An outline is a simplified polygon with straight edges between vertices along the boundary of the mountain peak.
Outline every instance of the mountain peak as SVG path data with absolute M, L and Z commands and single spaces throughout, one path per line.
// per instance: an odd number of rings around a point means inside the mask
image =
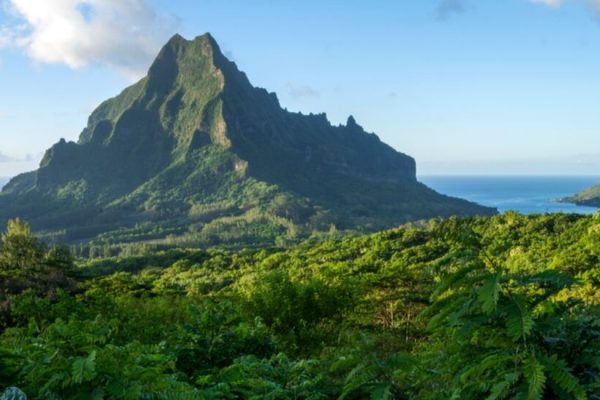
M 178 33 L 176 33 L 167 41 L 166 45 L 173 45 L 177 43 L 181 43 L 182 42 L 187 41 L 183 36 Z
M 214 37 L 209 31 L 204 34 L 196 37 L 194 40 L 200 40 L 207 41 L 214 49 L 219 51 L 220 53 L 220 47 L 218 43 Z
M 208 32 L 197 36 L 190 40 L 187 39 L 180 34 L 176 33 L 169 39 L 165 45 L 166 46 L 172 45 L 180 43 L 187 44 L 198 41 L 206 41 L 217 47 L 219 46 L 216 41 L 212 35 Z
M 350 128 L 358 127 L 359 126 L 356 121 L 354 117 L 351 115 L 350 115 L 347 120 L 346 126 Z
M 266 233 L 263 224 L 281 223 L 272 232 L 286 229 L 288 218 L 303 229 L 328 229 L 331 224 L 353 228 L 385 227 L 415 219 L 453 214 L 489 213 L 487 209 L 462 201 L 441 196 L 417 182 L 415 160 L 395 150 L 367 132 L 350 115 L 346 127 L 332 126 L 324 114 L 310 115 L 289 112 L 281 107 L 274 93 L 253 86 L 243 72 L 223 55 L 215 39 L 208 33 L 189 40 L 175 34 L 163 47 L 144 78 L 115 97 L 104 102 L 92 113 L 78 143 L 61 142 L 49 149 L 39 170 L 14 179 L 0 197 L 0 222 L 6 217 L 21 216 L 30 219 L 38 229 L 67 231 L 83 220 L 88 224 L 81 234 L 122 228 L 144 222 L 161 223 L 183 233 L 190 223 L 206 222 L 205 229 L 219 231 L 219 224 L 212 226 L 203 218 L 218 219 L 235 230 L 238 223 L 256 224 L 255 228 Z
M 160 61 L 175 62 L 181 65 L 181 61 L 189 61 L 194 58 L 198 61 L 203 60 L 212 62 L 215 57 L 223 56 L 216 41 L 209 32 L 199 36 L 189 41 L 179 34 L 175 34 L 163 47 L 160 51 L 153 65 Z
M 198 56 L 205 56 L 210 54 L 205 50 L 210 50 L 211 53 L 217 54 L 221 54 L 220 48 L 216 40 L 209 32 L 189 40 L 178 33 L 172 36 L 169 40 L 163 47 L 161 53 L 167 49 L 175 50 L 174 55 L 183 50 L 192 52 L 204 49 L 204 53 L 199 53 Z

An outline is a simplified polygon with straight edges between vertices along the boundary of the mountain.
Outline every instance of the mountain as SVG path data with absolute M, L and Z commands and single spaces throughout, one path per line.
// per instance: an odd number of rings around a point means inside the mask
M 560 200 L 563 202 L 572 203 L 583 206 L 600 207 L 600 184 L 595 186 L 594 186 L 572 196 L 566 197 Z
M 375 230 L 429 217 L 456 215 L 491 214 L 496 211 L 466 201 L 438 194 L 417 181 L 415 161 L 380 141 L 376 134 L 368 133 L 350 116 L 345 125 L 333 126 L 324 114 L 310 115 L 289 112 L 281 107 L 275 94 L 252 86 L 245 74 L 223 55 L 214 39 L 207 33 L 189 42 L 177 34 L 164 46 L 144 78 L 115 97 L 102 103 L 91 115 L 77 143 L 61 140 L 46 152 L 38 170 L 13 178 L 0 195 L 0 221 L 17 216 L 28 219 L 36 230 L 69 242 L 93 239 L 103 243 L 150 241 L 154 243 L 271 243 L 277 238 L 305 237 L 313 231 L 342 230 Z

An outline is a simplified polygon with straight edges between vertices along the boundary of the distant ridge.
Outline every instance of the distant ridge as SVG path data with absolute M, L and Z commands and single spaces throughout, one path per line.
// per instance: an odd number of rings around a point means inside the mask
M 17 216 L 28 219 L 36 229 L 70 242 L 93 239 L 109 243 L 144 241 L 190 244 L 251 243 L 273 243 L 278 240 L 305 237 L 315 231 L 344 230 L 376 230 L 419 219 L 457 215 L 492 214 L 495 210 L 438 194 L 417 181 L 415 160 L 380 141 L 376 134 L 368 133 L 350 116 L 345 125 L 332 126 L 324 114 L 304 115 L 283 110 L 275 94 L 253 87 L 244 73 L 223 55 L 213 37 L 207 34 L 190 41 L 177 34 L 163 47 L 144 78 L 115 97 L 104 102 L 92 113 L 77 143 L 61 140 L 46 152 L 39 169 L 13 178 L 0 195 L 0 221 Z
M 558 200 L 562 202 L 571 203 L 583 206 L 600 207 L 600 183 L 587 189 L 583 191 L 567 197 Z

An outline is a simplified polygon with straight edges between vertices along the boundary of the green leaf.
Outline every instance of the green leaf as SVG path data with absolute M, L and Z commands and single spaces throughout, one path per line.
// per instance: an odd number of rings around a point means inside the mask
M 72 379 L 73 383 L 78 384 L 85 382 L 91 381 L 95 377 L 96 373 L 96 365 L 95 361 L 96 357 L 96 351 L 92 351 L 88 356 L 84 358 L 82 357 L 78 358 L 73 362 L 72 367 Z
M 456 272 L 449 275 L 443 280 L 439 283 L 434 291 L 431 296 L 431 300 L 434 300 L 447 291 L 448 289 L 460 286 L 459 283 L 468 275 L 472 272 L 480 269 L 481 265 L 477 263 L 474 263 L 469 266 L 463 268 Z
M 529 336 L 534 326 L 534 322 L 531 310 L 522 298 L 514 297 L 512 306 L 508 308 L 509 312 L 506 323 L 508 333 L 514 341 L 525 339 Z
M 467 370 L 460 375 L 460 380 L 463 384 L 469 382 L 478 378 L 485 374 L 487 370 L 492 369 L 497 370 L 495 371 L 501 370 L 502 365 L 512 361 L 514 357 L 509 355 L 501 354 L 493 354 L 484 358 L 479 362 L 478 362 L 466 369 Z
M 544 367 L 535 357 L 531 356 L 525 362 L 524 369 L 524 373 L 528 386 L 527 400 L 541 400 L 543 395 L 546 381 L 546 377 L 544 371 Z
M 581 386 L 577 378 L 572 374 L 571 370 L 563 359 L 558 359 L 556 355 L 552 355 L 554 356 L 542 358 L 541 360 L 549 376 L 556 385 L 566 392 L 573 395 L 576 400 L 582 400 L 586 398 L 585 391 Z
M 500 290 L 500 274 L 495 274 L 488 277 L 484 282 L 477 292 L 478 299 L 482 306 L 482 310 L 487 314 L 491 314 L 496 308 L 498 301 Z
M 510 373 L 506 374 L 504 379 L 493 386 L 491 390 L 490 395 L 485 400 L 498 400 L 502 399 L 506 397 L 510 389 L 515 383 L 519 378 L 520 375 L 516 373 Z
M 382 383 L 375 385 L 373 391 L 372 389 L 370 399 L 373 400 L 390 400 L 392 399 L 392 395 L 391 388 L 392 390 L 392 385 L 388 383 Z

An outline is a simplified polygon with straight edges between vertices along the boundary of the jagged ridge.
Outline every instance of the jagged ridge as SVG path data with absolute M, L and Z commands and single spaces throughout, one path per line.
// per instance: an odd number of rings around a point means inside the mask
M 468 202 L 439 195 L 417 182 L 415 161 L 381 142 L 377 136 L 366 132 L 350 116 L 346 125 L 332 126 L 325 115 L 304 115 L 283 110 L 275 94 L 253 87 L 244 73 L 223 55 L 214 39 L 208 33 L 189 42 L 177 34 L 163 48 L 150 68 L 147 76 L 115 97 L 101 104 L 92 114 L 77 143 L 61 141 L 48 150 L 38 170 L 12 179 L 0 196 L 0 212 L 3 219 L 17 215 L 29 218 L 37 229 L 66 232 L 66 238 L 72 240 L 145 223 L 168 227 L 167 232 L 189 237 L 196 233 L 200 236 L 246 227 L 270 226 L 267 240 L 282 234 L 295 235 L 336 225 L 348 229 L 377 229 L 420 218 L 451 215 L 488 214 L 494 211 Z

